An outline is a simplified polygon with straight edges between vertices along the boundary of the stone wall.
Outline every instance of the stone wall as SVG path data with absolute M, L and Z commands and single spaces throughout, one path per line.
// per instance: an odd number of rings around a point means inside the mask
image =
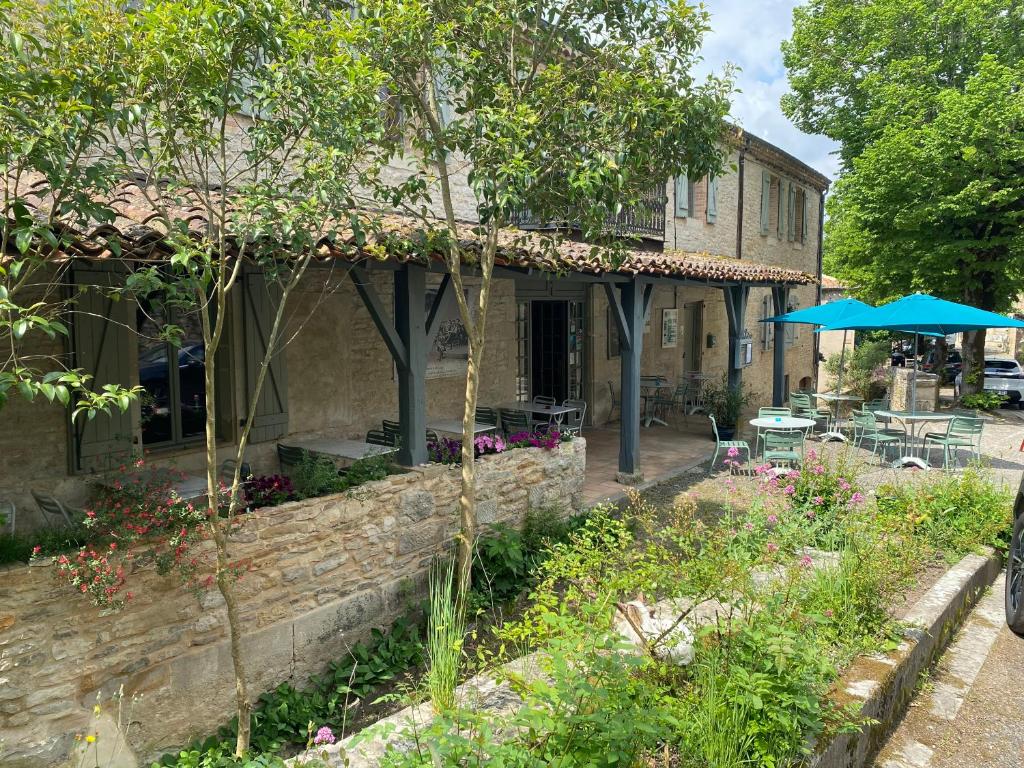
M 123 685 L 126 696 L 134 698 L 129 753 L 121 764 L 134 765 L 213 731 L 233 713 L 233 682 L 223 603 L 216 591 L 197 599 L 174 581 L 145 568 L 130 577 L 135 597 L 124 611 L 106 616 L 54 580 L 53 568 L 20 566 L 4 568 L 0 581 L 0 736 L 4 766 L 49 766 L 63 762 L 77 734 L 96 727 L 91 713 L 98 693 L 107 698 Z M 448 546 L 457 527 L 459 474 L 456 468 L 430 465 L 337 495 L 258 510 L 245 517 L 233 537 L 232 558 L 252 562 L 252 570 L 237 584 L 251 691 L 254 696 L 287 680 L 299 686 L 376 627 L 385 625 L 407 607 L 411 595 L 421 594 L 430 560 Z M 477 466 L 480 523 L 519 522 L 528 510 L 552 505 L 579 511 L 585 461 L 585 441 L 577 440 L 552 450 L 520 449 L 482 459 Z M 101 741 L 113 743 L 116 731 L 109 715 L 100 718 Z

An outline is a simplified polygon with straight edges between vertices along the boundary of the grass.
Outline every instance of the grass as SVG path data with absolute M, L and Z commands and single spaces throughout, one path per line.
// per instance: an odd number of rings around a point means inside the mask
M 426 678 L 427 689 L 435 711 L 442 713 L 453 711 L 455 705 L 455 694 L 460 672 L 462 653 L 466 632 L 464 613 L 458 607 L 454 592 L 454 561 L 450 559 L 445 563 L 436 562 L 430 573 L 430 611 L 428 619 L 427 648 L 429 663 Z

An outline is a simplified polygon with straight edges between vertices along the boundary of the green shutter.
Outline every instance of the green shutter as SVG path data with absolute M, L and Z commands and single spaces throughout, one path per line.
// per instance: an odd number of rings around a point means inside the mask
M 786 216 L 786 183 L 780 179 L 778 185 L 778 196 L 777 237 L 781 240 L 785 236 Z
M 281 291 L 276 282 L 269 282 L 261 272 L 251 272 L 244 276 L 243 326 L 245 337 L 245 380 L 247 408 L 253 397 L 257 378 L 265 356 L 276 311 L 281 299 Z M 284 350 L 280 350 L 271 357 L 263 386 L 257 397 L 253 423 L 249 440 L 254 443 L 272 440 L 287 434 L 288 416 L 287 374 Z
M 97 392 L 106 384 L 131 386 L 131 357 L 135 349 L 132 330 L 135 326 L 134 303 L 123 300 L 115 301 L 103 289 L 118 286 L 123 282 L 122 273 L 106 266 L 81 262 L 73 266 L 72 279 L 77 290 L 70 320 L 74 367 L 79 368 L 92 377 L 89 382 L 90 389 Z M 91 420 L 81 416 L 70 425 L 72 470 L 76 472 L 104 472 L 125 463 L 131 456 L 133 437 L 131 412 L 112 408 L 110 414 L 99 413 Z
M 802 198 L 803 206 L 801 242 L 806 242 L 808 233 L 809 199 L 809 196 L 806 190 L 804 190 Z
M 689 196 L 689 182 L 688 177 L 684 174 L 675 178 L 675 217 L 686 218 L 689 214 L 690 199 Z
M 788 190 L 787 195 L 788 199 L 787 206 L 787 223 L 786 227 L 787 235 L 787 239 L 791 241 L 795 238 L 795 212 L 796 208 L 795 201 L 796 191 L 792 182 L 788 182 L 787 187 Z
M 718 177 L 708 177 L 707 188 L 707 195 L 706 218 L 709 223 L 714 223 L 717 218 Z
M 762 192 L 760 218 L 760 234 L 767 235 L 769 230 L 770 218 L 771 175 L 766 171 L 762 171 Z

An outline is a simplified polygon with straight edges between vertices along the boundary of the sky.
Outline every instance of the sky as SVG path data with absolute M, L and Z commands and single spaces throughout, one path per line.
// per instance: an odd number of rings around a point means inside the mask
M 781 96 L 789 89 L 780 47 L 781 41 L 790 37 L 792 26 L 792 8 L 801 4 L 800 0 L 703 0 L 711 16 L 711 30 L 705 37 L 702 53 L 704 59 L 699 72 L 720 72 L 728 61 L 741 68 L 736 74 L 737 93 L 732 96 L 732 117 L 741 127 L 778 146 L 834 180 L 838 172 L 838 159 L 831 153 L 837 145 L 826 137 L 807 135 L 798 130 L 782 113 L 779 102 Z

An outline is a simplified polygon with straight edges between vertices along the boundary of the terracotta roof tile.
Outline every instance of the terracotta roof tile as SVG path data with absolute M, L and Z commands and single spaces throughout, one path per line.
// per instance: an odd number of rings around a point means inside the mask
M 577 272 L 595 275 L 612 274 L 671 278 L 710 283 L 731 282 L 813 284 L 816 278 L 806 273 L 777 266 L 710 254 L 675 251 L 658 253 L 629 248 L 619 251 L 615 263 L 603 256 L 597 247 L 567 239 L 554 244 L 542 235 L 514 229 L 500 231 L 497 263 L 505 267 L 531 269 L 554 274 Z M 108 240 L 119 239 L 123 254 L 130 258 L 143 259 L 164 258 L 169 250 L 165 242 L 166 230 L 139 184 L 125 181 L 110 195 L 109 204 L 116 214 L 114 221 L 86 228 L 70 238 L 72 245 L 66 249 L 69 255 L 90 258 L 112 257 Z M 441 254 L 425 254 L 418 245 L 424 241 L 421 223 L 416 218 L 399 214 L 365 211 L 366 228 L 374 230 L 370 242 L 375 245 L 386 245 L 389 257 L 402 261 L 439 259 Z M 191 231 L 200 232 L 206 228 L 207 218 L 198 200 L 190 201 L 186 189 L 180 202 L 167 210 L 171 219 L 185 223 Z M 338 245 L 343 242 L 353 245 L 350 226 L 346 225 L 320 241 L 320 252 L 326 258 L 354 258 L 370 254 L 370 249 L 353 250 Z M 458 225 L 460 242 L 469 250 L 480 247 L 482 242 L 472 223 Z M 40 184 L 35 198 L 19 189 L 39 210 L 45 210 L 49 203 Z

